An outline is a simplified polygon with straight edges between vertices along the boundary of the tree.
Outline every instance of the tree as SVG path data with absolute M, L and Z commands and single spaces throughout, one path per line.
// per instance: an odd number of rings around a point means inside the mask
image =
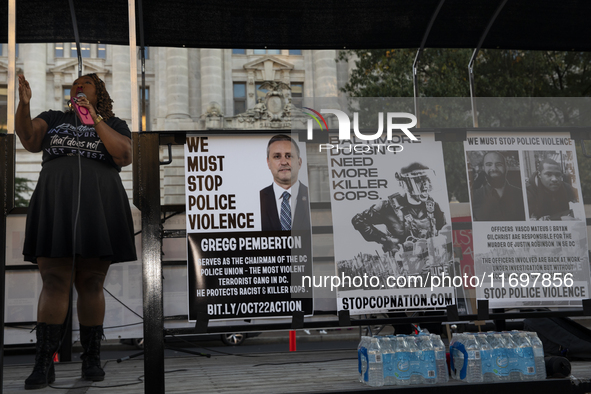
M 475 61 L 475 89 L 477 97 L 591 97 L 591 53 L 578 52 L 500 50 L 481 50 Z M 356 65 L 347 84 L 341 89 L 352 97 L 413 97 L 412 65 L 416 54 L 416 49 L 343 50 L 339 56 L 339 61 L 354 61 Z M 420 97 L 470 97 L 467 66 L 472 54 L 472 49 L 429 49 L 424 50 L 418 66 L 417 73 Z M 460 201 L 468 201 L 468 195 L 462 142 L 443 142 L 443 149 L 450 201 L 453 197 Z M 441 123 L 442 118 L 455 127 L 468 127 L 466 116 L 461 116 L 463 105 L 461 101 L 444 110 L 434 105 L 421 105 L 421 119 L 425 119 L 425 126 Z M 528 110 L 547 117 L 544 124 L 560 121 L 561 125 L 577 124 L 581 120 L 571 118 L 582 115 L 566 103 L 562 106 L 556 105 L 547 113 L 531 106 Z M 521 124 L 519 118 L 525 116 L 523 108 L 515 107 L 512 113 L 504 113 L 501 117 L 483 112 L 482 121 L 502 127 L 505 122 L 514 126 Z M 585 157 L 578 154 L 580 179 L 591 179 L 591 171 Z M 587 203 L 591 203 L 591 182 L 582 182 L 583 192 Z

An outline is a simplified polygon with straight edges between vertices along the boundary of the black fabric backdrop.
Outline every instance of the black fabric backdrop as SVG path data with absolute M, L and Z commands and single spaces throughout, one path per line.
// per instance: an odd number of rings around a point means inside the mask
M 377 48 L 419 48 L 425 29 L 440 0 L 311 0 L 289 1 L 267 0 L 217 0 L 213 1 L 183 0 L 136 0 L 136 6 L 142 1 L 145 45 L 150 46 L 234 48 L 304 49 Z M 509 0 L 501 12 L 483 45 L 484 48 L 591 51 L 591 0 Z M 426 47 L 475 47 L 481 35 L 501 0 L 446 0 L 434 25 Z M 68 0 L 17 0 L 17 43 L 74 42 L 74 37 Z M 108 0 L 86 1 L 74 0 L 82 43 L 128 44 L 127 0 Z M 0 42 L 7 42 L 8 29 L 7 24 L 8 2 L 4 0 L 0 10 Z

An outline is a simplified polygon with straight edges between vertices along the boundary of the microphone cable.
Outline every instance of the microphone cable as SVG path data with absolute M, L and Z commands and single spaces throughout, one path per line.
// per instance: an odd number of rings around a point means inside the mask
M 65 339 L 68 329 L 68 325 L 71 324 L 73 305 L 73 295 L 76 266 L 76 251 L 77 233 L 81 203 L 82 166 L 80 154 L 80 145 L 78 127 L 78 119 L 74 111 L 74 122 L 75 128 L 73 132 L 76 138 L 77 144 L 78 176 L 76 207 L 73 226 L 72 245 L 72 270 L 71 270 L 68 300 L 68 309 L 66 317 L 62 325 L 64 331 L 58 345 L 58 350 L 60 349 Z

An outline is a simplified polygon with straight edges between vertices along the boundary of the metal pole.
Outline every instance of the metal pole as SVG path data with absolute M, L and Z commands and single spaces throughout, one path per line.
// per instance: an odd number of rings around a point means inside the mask
M 7 128 L 8 134 L 14 134 L 15 109 L 16 109 L 15 103 L 16 91 L 16 0 L 9 0 L 8 25 L 8 61 L 7 84 Z
M 413 85 L 414 103 L 415 115 L 417 119 L 417 123 L 416 127 L 419 128 L 420 126 L 420 113 L 418 103 L 418 90 L 417 69 L 417 65 L 419 61 L 431 29 L 437 16 L 445 1 L 446 0 L 440 0 L 439 4 L 433 14 L 425 32 L 420 47 L 417 52 L 413 64 Z
M 142 226 L 143 287 L 144 344 L 145 354 L 144 358 L 145 394 L 159 394 L 165 392 L 164 369 L 164 341 L 162 267 L 161 255 L 162 251 L 162 233 L 160 213 L 159 146 L 159 133 L 134 133 L 134 138 L 137 142 L 137 155 L 134 159 L 137 163 L 137 173 L 133 175 L 138 177 Z
M 138 94 L 137 61 L 136 32 L 135 0 L 128 0 L 129 32 L 130 71 L 131 91 L 131 107 L 132 131 L 136 131 L 139 130 L 139 105 Z
M 146 117 L 146 98 L 145 93 L 146 89 L 145 84 L 145 46 L 144 39 L 143 16 L 143 7 L 142 0 L 139 0 L 137 4 L 138 6 L 138 13 L 137 17 L 139 26 L 140 46 L 140 56 L 141 78 L 141 105 L 142 115 Z M 143 125 L 140 118 L 140 125 L 139 130 L 140 132 L 144 131 L 143 129 Z M 148 124 L 148 122 L 145 123 Z
M 0 225 L 2 229 L 0 239 L 0 275 L 2 279 L 0 287 L 0 322 L 2 329 L 0 332 L 0 382 L 3 382 L 4 332 L 4 327 L 6 272 L 5 266 L 6 264 L 6 235 L 7 215 L 13 207 L 14 203 L 14 144 L 15 146 L 14 134 L 2 134 L 0 137 L 0 205 L 2 210 L 0 220 Z M 0 394 L 2 393 L 2 385 L 0 385 Z
M 144 390 L 145 394 L 159 394 L 165 392 L 164 366 L 164 330 L 163 307 L 162 262 L 162 235 L 160 195 L 159 162 L 159 133 L 134 132 L 139 129 L 139 122 L 133 125 L 134 159 L 134 204 L 141 210 L 142 226 L 143 296 L 144 336 L 144 371 L 145 377 Z M 135 58 L 135 6 L 133 6 L 134 18 L 129 20 L 130 28 L 130 48 L 133 44 L 132 79 L 132 98 L 135 93 L 135 108 L 137 109 L 138 88 L 137 83 L 137 64 Z M 138 12 L 140 31 L 140 39 L 142 62 L 142 100 L 145 100 L 145 66 L 142 0 L 138 0 Z M 131 16 L 133 0 L 129 0 Z M 139 111 L 135 111 L 136 119 L 139 119 Z
M 473 121 L 473 127 L 478 127 L 478 121 L 476 105 L 475 94 L 474 78 L 473 71 L 473 59 L 471 59 L 468 66 L 469 73 L 470 95 L 472 109 Z M 477 53 L 477 49 L 473 54 L 473 58 L 475 58 Z
M 81 52 L 80 41 L 75 10 L 73 0 L 69 0 L 69 4 L 71 15 L 73 28 L 75 39 L 77 51 L 78 67 L 78 77 L 82 76 L 82 68 L 83 68 Z
M 0 222 L 0 275 L 1 279 L 0 288 L 0 327 L 3 327 L 0 331 L 0 382 L 3 382 L 4 352 L 4 330 L 6 270 L 5 271 L 6 259 L 6 219 L 8 212 L 12 209 L 14 202 L 14 146 L 15 142 L 14 137 L 16 64 L 16 0 L 9 0 L 8 5 L 8 61 L 7 84 L 7 134 L 0 137 L 0 207 L 2 207 Z M 3 392 L 3 385 L 0 384 L 0 394 Z
M 478 119 L 476 105 L 474 80 L 473 69 L 475 60 L 482 45 L 484 41 L 487 36 L 489 31 L 496 19 L 508 0 L 502 0 L 489 22 L 479 41 L 479 42 L 473 53 L 468 65 L 469 76 L 470 90 L 470 95 L 472 107 L 473 121 L 473 126 L 478 128 Z

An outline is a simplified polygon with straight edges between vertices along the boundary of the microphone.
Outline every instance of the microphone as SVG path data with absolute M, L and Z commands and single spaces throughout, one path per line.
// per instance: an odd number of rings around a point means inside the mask
M 84 94 L 85 93 L 79 92 L 76 97 L 71 98 L 71 101 L 72 105 L 75 109 L 76 113 L 80 119 L 83 124 L 88 125 L 94 125 L 94 122 L 92 118 L 88 109 L 84 107 L 79 106 L 77 102 L 79 98 L 80 99 L 88 97 Z

